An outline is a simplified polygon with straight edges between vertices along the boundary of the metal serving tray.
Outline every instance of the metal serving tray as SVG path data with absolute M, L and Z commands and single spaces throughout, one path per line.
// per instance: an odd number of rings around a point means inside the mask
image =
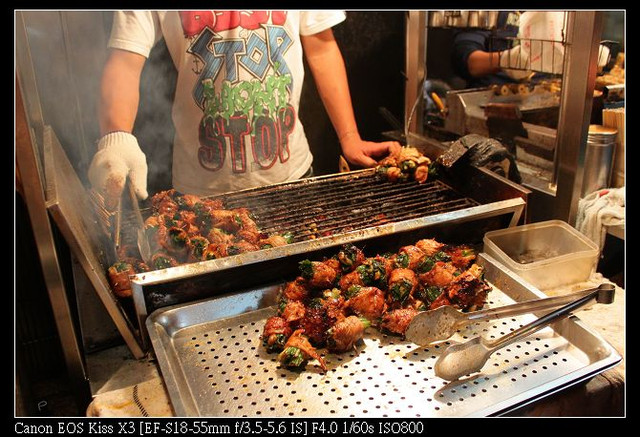
M 481 416 L 501 415 L 591 377 L 619 363 L 622 357 L 607 343 L 574 315 L 494 353 L 480 373 L 476 373 L 455 382 L 447 382 L 435 376 L 433 366 L 440 353 L 453 341 L 463 341 L 476 335 L 499 337 L 535 319 L 531 314 L 490 322 L 479 322 L 460 331 L 447 342 L 423 348 L 400 338 L 383 334 L 370 327 L 356 353 L 333 354 L 321 349 L 329 371 L 323 374 L 316 361 L 310 361 L 304 372 L 293 371 L 280 367 L 276 354 L 268 354 L 260 340 L 265 320 L 275 313 L 278 283 L 270 286 L 183 305 L 158 309 L 147 318 L 146 325 L 174 410 L 178 416 L 283 417 L 408 417 Z M 546 296 L 510 272 L 496 260 L 483 253 L 477 261 L 486 267 L 485 279 L 493 286 L 486 305 L 493 307 Z

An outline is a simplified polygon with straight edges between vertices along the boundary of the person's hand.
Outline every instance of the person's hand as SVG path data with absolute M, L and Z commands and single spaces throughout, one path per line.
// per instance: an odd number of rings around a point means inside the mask
M 147 187 L 147 174 L 148 170 L 145 155 L 139 147 L 137 139 L 132 134 L 125 132 L 112 132 L 102 137 L 98 144 L 98 150 L 91 163 L 88 173 L 90 184 L 105 198 L 105 207 L 110 210 L 115 210 L 124 188 L 128 176 L 130 183 L 138 198 L 143 199 L 148 198 Z
M 341 145 L 344 157 L 350 163 L 362 167 L 373 167 L 377 165 L 378 160 L 389 154 L 390 148 L 396 147 L 400 147 L 399 143 L 395 141 L 377 142 L 363 141 L 357 133 L 345 136 L 341 141 Z
M 499 64 L 501 68 L 507 75 L 516 80 L 520 80 L 529 77 L 532 73 L 530 70 L 529 55 L 528 50 L 524 49 L 522 45 L 518 45 L 511 49 L 500 52 L 499 59 Z

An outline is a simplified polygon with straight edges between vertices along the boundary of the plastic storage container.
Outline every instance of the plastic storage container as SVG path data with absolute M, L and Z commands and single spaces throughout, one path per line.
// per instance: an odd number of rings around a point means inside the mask
M 493 257 L 522 278 L 541 290 L 587 281 L 597 264 L 599 253 L 599 247 L 588 238 L 564 221 L 556 220 L 546 221 L 487 232 L 483 240 L 484 244 L 484 252 Z

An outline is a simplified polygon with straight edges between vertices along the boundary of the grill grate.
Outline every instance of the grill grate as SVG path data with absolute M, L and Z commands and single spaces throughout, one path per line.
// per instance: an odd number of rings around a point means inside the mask
M 329 370 L 325 375 L 315 361 L 311 361 L 303 373 L 280 367 L 276 354 L 268 354 L 261 344 L 260 337 L 266 318 L 274 313 L 272 307 L 238 316 L 186 328 L 175 334 L 172 343 L 177 355 L 182 357 L 182 370 L 187 378 L 190 392 L 197 401 L 200 415 L 248 417 L 297 417 L 301 416 L 340 417 L 425 417 L 473 415 L 489 405 L 506 401 L 511 397 L 537 387 L 541 381 L 557 378 L 584 365 L 582 355 L 574 352 L 568 341 L 548 328 L 496 352 L 477 376 L 455 383 L 449 383 L 435 376 L 433 367 L 439 355 L 453 341 L 462 341 L 477 335 L 495 338 L 517 329 L 535 318 L 530 314 L 500 321 L 478 322 L 460 331 L 449 341 L 427 347 L 420 347 L 394 336 L 387 336 L 372 328 L 367 330 L 365 345 L 352 353 L 323 355 Z M 495 289 L 487 306 L 500 306 L 514 301 Z
M 394 222 L 458 210 L 478 205 L 476 201 L 462 196 L 441 181 L 435 179 L 422 185 L 416 182 L 392 183 L 378 178 L 374 172 L 365 172 L 355 175 L 332 177 L 274 186 L 228 194 L 223 196 L 225 207 L 230 209 L 234 208 L 245 207 L 251 210 L 260 229 L 268 233 L 289 231 L 293 233 L 295 241 L 303 241 Z

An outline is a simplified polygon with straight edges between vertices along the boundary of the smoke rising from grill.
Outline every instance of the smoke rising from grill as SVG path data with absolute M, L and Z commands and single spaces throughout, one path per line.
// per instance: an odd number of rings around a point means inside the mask
M 171 188 L 171 182 L 172 144 L 175 131 L 171 117 L 171 108 L 175 92 L 177 73 L 165 43 L 162 39 L 156 44 L 149 57 L 142 72 L 140 90 L 140 103 L 133 134 L 138 138 L 141 148 L 147 157 L 148 173 L 148 191 L 150 195 L 156 192 Z

